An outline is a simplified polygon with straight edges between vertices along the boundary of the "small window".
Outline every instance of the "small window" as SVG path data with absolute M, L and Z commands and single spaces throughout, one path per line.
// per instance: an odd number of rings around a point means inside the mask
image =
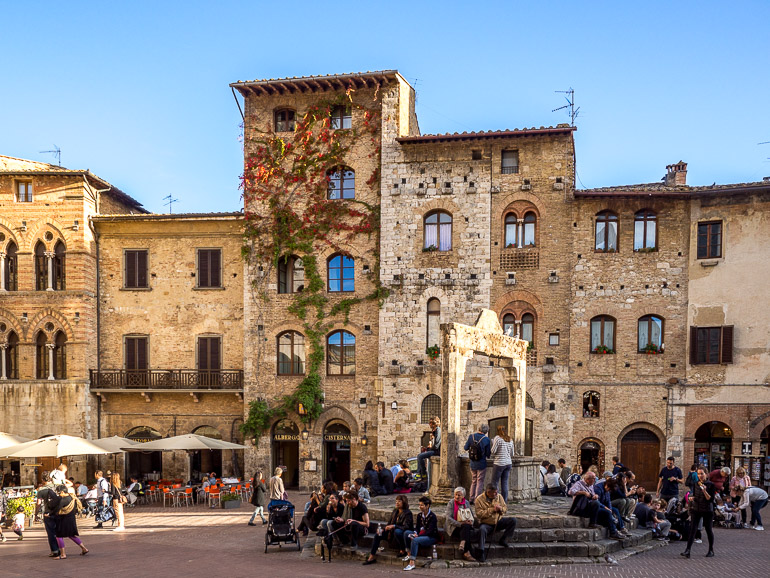
M 295 111 L 290 109 L 283 109 L 275 111 L 275 132 L 292 132 L 295 128 Z
M 509 400 L 509 393 L 507 388 L 501 388 L 494 393 L 490 399 L 488 406 L 489 408 L 494 407 L 504 406 L 508 406 Z
M 421 405 L 421 418 L 420 423 L 426 424 L 435 417 L 441 417 L 441 399 L 438 395 L 430 394 L 424 398 Z
M 590 418 L 596 418 L 600 417 L 600 394 L 595 391 L 588 391 L 583 394 L 583 417 Z
M 609 211 L 604 211 L 597 214 L 595 224 L 595 250 L 598 252 L 616 252 L 618 249 L 618 219 L 617 215 Z
M 277 371 L 278 375 L 305 375 L 305 351 L 304 336 L 300 333 L 293 331 L 289 331 L 278 335 L 277 346 L 278 351 L 277 360 Z
M 350 106 L 340 106 L 342 105 L 334 107 L 331 113 L 331 129 L 348 129 L 352 128 L 352 112 Z
M 664 344 L 663 339 L 663 319 L 654 315 L 642 316 L 638 321 L 638 351 L 642 353 L 662 353 Z
M 502 325 L 503 330 L 504 334 L 511 337 L 515 336 L 515 318 L 513 314 L 508 313 L 503 316 Z
M 350 167 L 338 167 L 327 172 L 328 183 L 328 199 L 332 200 L 343 199 L 355 199 L 355 173 Z
M 26 202 L 31 203 L 33 199 L 32 196 L 32 181 L 17 181 L 16 194 L 16 202 Z
M 472 160 L 481 160 L 482 158 L 482 151 L 480 150 L 474 149 L 470 152 L 472 152 Z
M 327 341 L 327 375 L 334 376 L 350 376 L 355 375 L 355 336 L 347 331 L 335 331 L 328 336 Z
M 690 364 L 724 364 L 733 362 L 733 326 L 724 326 L 720 327 L 690 327 Z
M 536 215 L 532 212 L 527 212 L 524 217 L 523 232 L 523 243 L 525 247 L 535 247 Z
M 697 259 L 703 259 L 720 258 L 722 255 L 722 221 L 710 222 L 698 223 L 697 242 Z
M 280 258 L 278 264 L 278 294 L 288 294 L 301 292 L 304 288 L 305 280 L 305 272 L 302 259 L 294 256 Z
M 560 334 L 558 333 L 550 333 L 549 336 L 549 345 L 552 346 L 558 346 L 560 343 Z
M 220 288 L 222 276 L 221 273 L 221 249 L 197 249 L 198 259 L 197 286 L 200 288 Z
M 615 353 L 615 319 L 606 315 L 602 315 L 593 318 L 590 325 L 591 335 L 591 353 L 604 354 L 611 354 Z
M 657 238 L 656 215 L 654 212 L 645 209 L 640 211 L 635 214 L 634 231 L 634 251 L 654 251 L 657 247 Z
M 521 318 L 521 339 L 529 342 L 530 346 L 534 346 L 533 340 L 534 330 L 534 315 L 530 313 L 524 313 Z
M 452 216 L 448 213 L 444 211 L 435 211 L 426 216 L 424 222 L 424 249 L 428 251 L 434 250 L 443 251 L 450 251 L 452 248 Z
M 430 298 L 427 304 L 427 325 L 426 348 L 433 347 L 440 347 L 440 301 L 436 298 Z
M 144 250 L 125 250 L 124 255 L 125 264 L 124 279 L 125 283 L 123 288 L 131 289 L 148 288 L 148 252 L 145 248 Z
M 519 159 L 518 150 L 503 150 L 501 156 L 501 174 L 514 174 L 519 172 Z
M 514 213 L 510 213 L 505 216 L 505 248 L 515 248 L 518 242 L 517 231 L 517 217 Z
M 354 259 L 348 256 L 338 254 L 331 257 L 328 262 L 328 292 L 353 292 L 355 289 L 355 263 Z

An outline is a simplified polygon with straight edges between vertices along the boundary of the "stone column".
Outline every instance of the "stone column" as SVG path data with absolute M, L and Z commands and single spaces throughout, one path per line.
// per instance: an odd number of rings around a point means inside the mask
M 54 371 L 54 354 L 55 344 L 49 344 L 45 344 L 48 349 L 49 367 L 49 373 L 48 380 L 55 380 Z
M 517 233 L 518 241 L 517 248 L 523 248 L 524 226 L 524 219 L 517 219 Z
M 53 274 L 54 269 L 53 260 L 56 253 L 45 251 L 45 256 L 47 260 L 47 267 L 48 271 L 47 282 L 47 291 L 53 291 L 53 279 L 54 275 Z M 52 377 L 49 379 L 53 379 Z
M 526 361 L 510 360 L 511 365 L 506 367 L 506 379 L 509 396 L 509 406 L 508 410 L 509 418 L 509 434 L 513 438 L 515 453 L 520 456 L 523 455 L 525 440 L 525 430 L 526 422 L 525 418 L 526 406 Z
M 5 263 L 6 253 L 1 251 L 0 252 L 0 291 L 6 291 L 5 286 L 6 282 L 5 277 Z
M 7 380 L 6 354 L 9 345 L 6 341 L 5 343 L 0 343 L 0 380 Z

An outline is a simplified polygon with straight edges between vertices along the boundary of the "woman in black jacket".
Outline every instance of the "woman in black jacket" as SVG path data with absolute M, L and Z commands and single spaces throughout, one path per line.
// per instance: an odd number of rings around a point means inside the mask
M 689 497 L 690 521 L 690 531 L 686 550 L 680 553 L 689 559 L 691 549 L 700 520 L 703 520 L 703 526 L 707 535 L 709 548 L 706 557 L 714 557 L 713 547 L 714 537 L 712 528 L 714 513 L 714 500 L 717 490 L 714 484 L 708 479 L 708 475 L 704 469 L 700 468 L 697 471 L 698 481 Z
M 365 483 L 369 490 L 371 498 L 372 497 L 386 494 L 381 484 L 378 472 L 374 468 L 371 460 L 366 463 L 363 473 L 363 476 Z
M 266 505 L 267 488 L 261 471 L 258 471 L 255 475 L 252 482 L 253 489 L 253 493 L 249 502 L 256 507 L 248 524 L 250 526 L 255 526 L 254 520 L 257 515 L 259 515 L 264 526 L 267 522 L 264 516 L 264 509 Z
M 89 551 L 82 542 L 79 537 L 76 518 L 79 508 L 79 502 L 75 496 L 67 493 L 67 488 L 63 485 L 59 485 L 56 489 L 58 496 L 55 508 L 56 514 L 56 537 L 59 548 L 59 559 L 67 559 L 65 551 L 64 538 L 68 538 L 77 544 L 81 550 L 81 555 L 86 555 Z
M 374 538 L 372 548 L 369 557 L 362 565 L 369 565 L 377 562 L 376 557 L 382 538 L 388 539 L 392 546 L 397 546 L 401 557 L 406 556 L 404 537 L 405 532 L 413 529 L 413 515 L 409 508 L 408 499 L 405 495 L 400 495 L 396 497 L 395 508 L 391 514 L 388 524 L 383 527 L 378 523 Z

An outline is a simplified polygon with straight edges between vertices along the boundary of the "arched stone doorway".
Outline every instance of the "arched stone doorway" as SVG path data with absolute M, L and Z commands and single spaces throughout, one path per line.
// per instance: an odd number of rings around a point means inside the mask
M 127 479 L 135 475 L 140 479 L 145 479 L 144 473 L 162 473 L 162 452 L 156 451 L 150 452 L 125 452 L 126 460 L 125 471 Z M 133 441 L 141 443 L 157 440 L 163 437 L 158 430 L 148 426 L 137 426 L 128 431 L 124 437 Z
M 718 421 L 712 421 L 702 424 L 695 433 L 694 450 L 695 462 L 701 467 L 705 467 L 710 471 L 725 466 L 731 467 L 732 447 L 732 440 L 733 434 L 731 428 L 725 423 Z
M 274 425 L 271 437 L 272 443 L 272 466 L 270 476 L 277 466 L 284 469 L 283 479 L 285 487 L 290 488 L 295 488 L 299 486 L 299 444 L 300 434 L 298 426 L 291 419 L 284 419 L 279 421 Z
M 215 472 L 220 478 L 223 474 L 222 467 L 222 450 L 198 450 L 191 453 L 191 478 L 198 481 L 202 479 L 202 474 Z M 191 433 L 222 441 L 222 436 L 218 429 L 211 426 L 205 425 L 194 429 Z
M 323 479 L 335 482 L 341 489 L 343 481 L 350 480 L 351 454 L 351 433 L 349 427 L 341 421 L 332 421 L 326 425 L 323 435 Z
M 604 446 L 599 440 L 592 438 L 588 438 L 580 443 L 578 450 L 578 463 L 580 464 L 581 474 L 586 472 L 592 465 L 596 466 L 601 475 L 604 465 Z
M 661 466 L 660 453 L 661 441 L 657 435 L 649 429 L 638 427 L 626 433 L 623 437 L 620 444 L 620 459 L 623 464 L 635 473 L 637 484 L 645 488 L 649 491 L 657 487 L 658 475 Z

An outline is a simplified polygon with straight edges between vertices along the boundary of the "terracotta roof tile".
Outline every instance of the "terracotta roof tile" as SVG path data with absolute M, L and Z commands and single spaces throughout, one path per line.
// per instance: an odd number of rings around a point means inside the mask
M 430 134 L 397 138 L 396 141 L 402 144 L 413 144 L 433 142 L 453 141 L 521 137 L 554 134 L 568 134 L 578 129 L 568 124 L 560 124 L 554 127 L 554 126 L 535 128 L 508 129 L 493 131 L 485 131 L 456 133 Z

